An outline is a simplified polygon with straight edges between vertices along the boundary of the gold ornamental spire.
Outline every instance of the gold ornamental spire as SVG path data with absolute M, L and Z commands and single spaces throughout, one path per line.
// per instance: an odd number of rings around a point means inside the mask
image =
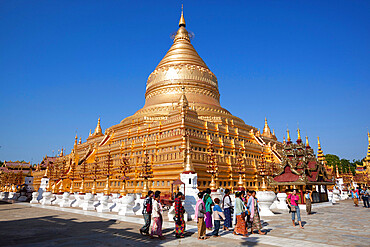
M 74 145 L 77 145 L 78 137 L 76 133 Z
M 320 140 L 318 136 L 317 140 L 318 138 L 318 146 L 317 159 L 320 161 L 325 161 L 325 157 L 321 148 Z
M 296 140 L 301 140 L 301 137 L 300 130 L 301 129 L 297 128 L 298 139 Z
M 291 142 L 290 133 L 288 128 L 287 130 L 287 141 L 288 143 Z
M 182 89 L 182 93 L 179 99 L 178 104 L 180 107 L 184 108 L 184 109 L 188 107 L 189 104 L 185 93 L 185 88 L 183 85 Z
M 89 133 L 89 137 L 92 136 L 91 129 L 90 129 Z
M 306 147 L 309 148 L 310 146 L 309 145 L 308 136 L 306 136 Z
M 192 154 L 190 143 L 189 137 L 187 134 L 186 141 L 186 158 L 185 165 L 183 173 L 195 173 L 195 171 L 192 163 L 191 156 L 191 152 Z
M 272 136 L 271 131 L 268 125 L 267 118 L 265 118 L 265 122 L 262 134 L 262 136 L 269 137 L 271 138 Z
M 182 4 L 181 15 L 179 23 L 179 27 L 184 26 L 182 27 L 186 27 L 186 25 L 183 13 L 183 6 Z
M 98 119 L 98 122 L 94 132 L 94 135 L 102 135 L 102 131 L 100 123 L 100 116 Z
M 78 144 L 81 144 L 82 142 L 82 138 L 80 136 Z
M 367 155 L 365 159 L 366 161 L 370 162 L 370 134 L 368 131 L 368 148 Z

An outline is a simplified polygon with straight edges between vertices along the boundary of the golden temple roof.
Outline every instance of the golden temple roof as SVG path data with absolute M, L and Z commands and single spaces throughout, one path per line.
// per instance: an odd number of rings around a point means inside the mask
M 197 112 L 198 116 L 217 116 L 226 117 L 244 123 L 242 120 L 232 115 L 225 109 L 221 107 L 217 78 L 210 70 L 194 48 L 191 43 L 191 39 L 187 30 L 183 10 L 180 17 L 179 27 L 174 37 L 173 44 L 154 70 L 148 78 L 147 82 L 144 107 L 126 120 L 130 122 L 132 118 L 158 117 L 167 116 L 173 108 L 173 104 L 176 103 L 182 94 L 182 88 L 186 86 L 186 97 L 188 102 L 192 102 L 192 109 Z

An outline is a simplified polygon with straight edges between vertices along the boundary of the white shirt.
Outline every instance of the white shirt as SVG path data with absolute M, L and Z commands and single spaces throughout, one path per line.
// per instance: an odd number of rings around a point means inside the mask
M 224 197 L 224 201 L 223 203 L 224 209 L 231 208 L 232 206 L 232 204 L 230 196 L 226 196 Z
M 161 204 L 159 203 L 155 200 L 153 200 L 153 204 L 152 215 L 153 219 L 155 217 L 160 217 L 161 214 L 162 216 L 162 212 L 163 212 Z

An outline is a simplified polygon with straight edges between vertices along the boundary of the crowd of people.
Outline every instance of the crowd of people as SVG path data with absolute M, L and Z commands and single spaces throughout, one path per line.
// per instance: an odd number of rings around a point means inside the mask
M 230 194 L 230 189 L 225 189 L 223 199 L 217 198 L 212 199 L 211 191 L 208 187 L 206 190 L 198 193 L 198 199 L 195 206 L 195 215 L 194 219 L 197 223 L 198 233 L 198 240 L 204 240 L 210 238 L 206 234 L 207 230 L 212 231 L 212 236 L 216 237 L 220 236 L 221 221 L 224 221 L 223 228 L 224 231 L 233 231 L 233 235 L 241 235 L 247 238 L 249 234 L 257 233 L 263 235 L 267 232 L 263 232 L 259 212 L 258 200 L 255 191 L 239 191 L 235 193 L 235 197 L 234 204 Z M 160 200 L 160 191 L 149 191 L 143 203 L 143 214 L 145 225 L 140 229 L 140 233 L 154 238 L 155 234 L 159 239 L 165 239 L 162 232 L 163 218 L 163 209 Z M 174 203 L 174 209 L 175 215 L 173 219 L 175 223 L 175 236 L 178 238 L 184 238 L 185 234 L 185 210 L 182 204 L 184 195 L 180 192 L 175 194 Z M 300 197 L 295 188 L 287 197 L 286 201 L 291 215 L 293 226 L 296 226 L 296 219 L 300 228 L 304 228 L 302 224 L 299 203 Z M 369 208 L 370 187 L 365 188 L 359 188 L 351 191 L 355 206 L 358 207 L 359 199 L 362 198 L 365 207 Z M 306 203 L 306 210 L 308 215 L 311 214 L 312 191 L 306 190 L 304 196 Z
M 223 230 L 228 231 L 233 231 L 233 234 L 248 237 L 248 229 L 250 229 L 250 234 L 257 233 L 262 235 L 267 233 L 261 231 L 262 227 L 259 212 L 258 201 L 255 191 L 240 191 L 235 193 L 235 200 L 234 205 L 230 196 L 230 189 L 225 189 L 221 204 L 221 198 L 216 198 L 212 199 L 211 192 L 209 188 L 204 191 L 198 193 L 198 200 L 195 207 L 195 216 L 194 218 L 197 223 L 199 240 L 204 240 L 209 238 L 206 234 L 206 230 L 212 231 L 212 236 L 216 237 L 220 236 L 219 232 L 221 227 L 221 221 L 224 221 Z M 166 238 L 162 235 L 163 216 L 163 209 L 160 200 L 160 191 L 149 191 L 143 203 L 143 215 L 145 223 L 140 232 L 142 235 L 146 235 L 153 239 L 155 235 L 162 239 Z M 185 210 L 182 204 L 183 194 L 179 192 L 175 195 L 174 204 L 175 215 L 173 219 L 175 222 L 175 236 L 178 238 L 183 238 L 185 233 L 185 217 L 184 219 Z M 232 229 L 234 221 L 235 227 Z M 153 223 L 151 227 L 152 220 Z
M 369 202 L 370 192 L 370 188 L 368 187 L 366 187 L 362 188 L 361 187 L 351 190 L 351 196 L 353 200 L 355 208 L 359 206 L 359 200 L 363 199 L 363 204 L 365 208 L 369 208 Z

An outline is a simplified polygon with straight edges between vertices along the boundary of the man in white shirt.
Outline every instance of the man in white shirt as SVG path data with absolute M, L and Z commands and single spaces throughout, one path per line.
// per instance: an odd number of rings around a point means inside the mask
M 230 195 L 230 190 L 228 189 L 225 190 L 225 195 L 224 195 L 222 204 L 223 206 L 225 216 L 224 227 L 223 229 L 226 230 L 230 230 L 228 229 L 232 227 L 232 219 L 231 217 L 233 208 L 232 203 L 232 201 Z

